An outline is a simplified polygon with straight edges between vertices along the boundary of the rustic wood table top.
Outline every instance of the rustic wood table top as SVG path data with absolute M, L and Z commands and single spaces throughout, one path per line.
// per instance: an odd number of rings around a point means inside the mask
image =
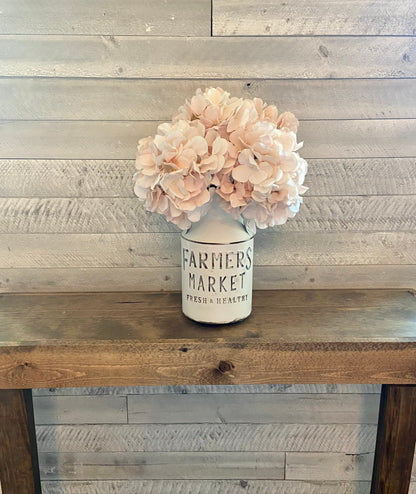
M 377 439 L 371 489 L 371 494 L 408 494 L 416 437 L 416 295 L 413 290 L 276 290 L 254 292 L 253 314 L 246 321 L 226 326 L 205 326 L 190 321 L 181 314 L 181 293 L 101 293 L 5 294 L 0 296 L 0 472 L 4 493 L 41 493 L 31 389 L 35 387 L 52 387 L 181 384 L 300 383 L 382 383 Z
M 226 326 L 208 326 L 195 323 L 181 315 L 181 293 L 171 292 L 146 293 L 134 292 L 24 294 L 4 294 L 0 296 L 0 389 L 14 388 L 186 384 L 298 383 L 375 383 L 416 384 L 416 294 L 413 290 L 391 289 L 363 290 L 339 290 L 289 290 L 255 291 L 253 295 L 253 313 L 246 321 Z

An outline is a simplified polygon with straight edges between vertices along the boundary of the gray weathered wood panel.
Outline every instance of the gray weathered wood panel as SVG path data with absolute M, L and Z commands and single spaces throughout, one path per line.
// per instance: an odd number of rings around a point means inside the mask
M 0 291 L 167 290 L 180 289 L 179 234 L 161 218 L 146 216 L 133 196 L 131 184 L 137 139 L 155 132 L 158 121 L 169 120 L 172 112 L 199 87 L 220 86 L 237 96 L 260 97 L 284 110 L 291 110 L 302 120 L 299 135 L 306 142 L 301 154 L 310 161 L 305 204 L 297 219 L 276 231 L 260 232 L 256 238 L 255 288 L 346 287 L 416 287 L 415 215 L 416 169 L 416 60 L 414 56 L 415 12 L 411 0 L 349 1 L 293 1 L 213 0 L 212 37 L 210 0 L 145 1 L 75 0 L 63 4 L 50 1 L 0 0 L 0 120 L 0 232 Z M 44 494 L 211 494 L 218 491 L 227 494 L 368 494 L 375 426 L 362 423 L 370 412 L 356 404 L 361 400 L 378 401 L 378 386 L 272 385 L 268 386 L 183 386 L 36 390 L 38 430 L 43 455 Z M 163 424 L 127 424 L 126 395 L 132 404 L 149 398 L 146 414 L 158 417 L 182 397 L 201 404 L 185 412 L 195 422 L 196 413 L 216 421 L 216 406 L 201 406 L 203 400 L 217 403 L 228 421 L 247 419 L 248 423 L 172 424 L 166 413 Z M 281 403 L 302 401 L 308 423 L 254 424 L 253 412 L 268 400 Z M 265 420 L 290 420 L 303 414 L 286 404 L 280 411 L 259 414 Z M 288 458 L 286 480 L 250 480 L 263 472 L 284 475 L 284 450 Z M 207 465 L 211 477 L 236 480 L 199 480 Z M 325 423 L 325 419 L 354 420 L 356 424 Z M 241 407 L 227 405 L 231 392 Z M 324 408 L 329 395 L 337 406 Z M 272 463 L 266 449 L 280 456 Z M 162 452 L 166 465 L 154 464 Z M 218 474 L 217 461 L 226 469 Z M 156 480 L 173 476 L 179 480 Z M 416 494 L 415 482 L 409 492 Z
M 167 221 L 163 216 L 147 212 L 144 208 L 142 202 L 135 198 L 47 198 L 43 199 L 27 198 L 0 199 L 0 233 L 116 233 L 179 232 L 178 228 Z M 288 232 L 335 232 L 348 230 L 355 231 L 416 231 L 416 195 L 401 195 L 399 196 L 360 196 L 306 197 L 301 209 L 302 213 L 290 220 L 282 227 L 274 230 Z M 260 235 L 267 235 L 267 230 Z
M 319 0 L 312 2 L 305 0 L 290 0 L 285 2 L 246 0 L 213 0 L 213 35 L 218 36 L 243 35 L 266 36 L 279 35 L 415 35 L 416 15 L 413 2 L 409 0 L 400 2 L 393 0 L 384 0 L 376 2 L 369 0 L 352 0 L 341 2 L 334 0 Z
M 88 267 L 92 268 L 141 267 L 163 268 L 180 265 L 180 236 L 166 233 L 157 234 L 90 234 L 34 234 L 29 237 L 20 234 L 0 236 L 0 263 L 5 268 L 75 268 Z M 415 232 L 367 232 L 321 233 L 313 235 L 307 232 L 278 232 L 268 231 L 257 235 L 255 265 L 269 265 L 302 266 L 304 270 L 308 265 L 341 265 L 414 264 L 416 260 L 415 244 Z M 277 249 L 270 249 L 269 245 L 274 245 Z M 140 285 L 139 278 L 136 283 Z
M 132 177 L 135 171 L 134 160 L 36 160 L 2 159 L 0 163 L 0 197 L 20 197 L 24 198 L 61 197 L 115 197 L 134 198 Z M 343 159 L 310 159 L 308 174 L 304 184 L 310 188 L 303 197 L 318 196 L 391 195 L 399 195 L 414 194 L 416 187 L 416 158 L 347 158 Z M 48 175 L 48 181 L 43 179 Z
M 42 452 L 89 452 L 104 451 L 119 452 L 137 451 L 170 452 L 179 451 L 183 452 L 198 451 L 284 451 L 365 453 L 374 449 L 376 434 L 376 426 L 363 424 L 322 425 L 318 424 L 275 424 L 259 425 L 251 424 L 190 424 L 176 425 L 170 424 L 156 425 L 152 424 L 116 426 L 104 425 L 55 426 L 49 425 L 37 427 L 38 450 Z
M 110 287 L 114 291 L 165 291 L 181 289 L 180 267 L 155 267 L 146 268 L 130 268 L 108 267 L 87 268 L 83 267 L 53 268 L 34 267 L 30 268 L 0 268 L 0 292 L 38 292 L 59 291 L 63 292 L 86 291 L 99 291 Z M 287 266 L 283 265 L 255 266 L 254 277 L 254 289 L 263 289 L 328 288 L 416 288 L 416 265 L 412 264 L 380 264 L 366 265 L 360 264 L 359 253 L 352 259 L 358 265 L 327 265 Z M 399 239 L 396 250 L 396 260 L 403 254 Z M 368 258 L 368 262 L 377 262 L 378 257 Z M 380 249 L 385 248 L 380 244 Z
M 250 423 L 294 423 L 298 424 L 319 423 L 360 423 L 373 424 L 377 423 L 379 396 L 372 394 L 349 395 L 333 394 L 298 395 L 294 394 L 224 394 L 220 395 L 210 394 L 201 394 L 179 395 L 171 394 L 167 395 L 128 395 L 128 415 L 129 423 Z
M 142 204 L 137 198 L 98 198 L 78 199 L 50 198 L 48 199 L 0 199 L 1 221 L 0 233 L 113 233 L 120 231 L 129 233 L 140 232 L 179 232 L 178 228 L 168 222 L 162 216 L 147 213 Z M 25 226 L 22 214 L 27 218 Z
M 110 0 L 73 0 L 69 3 L 46 0 L 38 0 L 34 2 L 23 0 L 3 0 L 0 2 L 2 23 L 0 25 L 0 34 L 66 34 L 73 35 L 77 34 L 90 35 L 94 34 L 109 35 L 184 36 L 209 36 L 211 29 L 211 9 L 210 0 L 177 0 L 170 2 L 163 0 L 154 0 L 150 2 L 133 0 L 123 0 L 122 4 Z
M 138 139 L 155 133 L 159 122 L 143 121 L 139 122 L 87 121 L 58 122 L 48 121 L 35 122 L 27 121 L 0 122 L 0 158 L 75 159 L 135 159 Z M 396 120 L 372 120 L 302 121 L 297 138 L 305 143 L 300 153 L 305 158 L 339 158 L 416 157 L 416 119 L 400 119 Z
M 239 479 L 244 471 L 244 478 L 251 479 L 284 479 L 284 469 L 285 453 L 267 452 L 218 452 L 132 453 L 96 453 L 40 453 L 39 457 L 41 478 L 45 480 L 67 479 L 78 480 L 124 479 Z
M 411 54 L 415 43 L 412 37 L 254 37 L 208 37 L 204 38 L 112 36 L 36 36 L 24 35 L 18 36 L 2 35 L 0 39 L 0 63 L 4 76 L 134 78 L 188 78 L 192 79 L 223 78 L 249 78 L 262 79 L 275 78 L 279 79 L 296 78 L 300 79 L 331 78 L 399 78 L 416 76 L 416 61 Z
M 343 480 L 356 481 L 371 480 L 371 476 L 374 459 L 373 453 L 366 453 L 349 455 L 340 453 L 286 453 L 286 467 L 285 474 L 287 479 L 292 480 Z
M 243 393 L 273 393 L 293 393 L 298 394 L 305 393 L 309 394 L 318 393 L 338 393 L 347 394 L 352 393 L 379 394 L 381 389 L 380 385 L 370 384 L 310 384 L 306 385 L 302 384 L 275 384 L 253 385 L 182 385 L 148 386 L 116 387 L 118 388 L 106 387 L 68 388 L 41 388 L 32 390 L 35 396 L 68 395 L 72 396 L 87 395 L 121 395 L 123 396 L 132 394 L 136 395 L 159 394 L 196 394 Z
M 412 79 L 356 79 L 292 80 L 241 80 L 219 79 L 209 80 L 131 79 L 71 79 L 49 78 L 2 78 L 0 82 L 0 118 L 8 120 L 22 119 L 31 120 L 170 120 L 172 115 L 183 102 L 191 97 L 197 88 L 216 87 L 220 86 L 235 96 L 248 98 L 260 97 L 269 103 L 276 104 L 281 112 L 291 110 L 299 119 L 361 119 L 416 118 L 416 107 L 408 102 L 416 100 L 416 85 Z
M 38 424 L 64 424 L 107 423 L 127 423 L 127 407 L 126 398 L 121 396 L 94 396 L 82 397 L 53 396 L 49 397 L 34 397 L 35 422 Z
M 247 480 L 243 478 L 239 480 L 217 481 L 204 480 L 200 481 L 190 480 L 167 480 L 133 481 L 44 481 L 42 485 L 44 494 L 112 494 L 116 493 L 131 494 L 211 494 L 215 493 L 228 494 L 242 494 L 246 492 L 254 494 L 369 494 L 370 482 L 313 482 L 293 481 Z M 412 483 L 409 494 L 416 494 L 416 483 Z
M 326 453 L 316 453 L 288 452 L 286 455 L 286 463 L 285 478 L 289 480 L 337 480 L 354 481 L 371 480 L 372 469 L 374 456 L 371 452 L 360 454 Z M 412 480 L 416 481 L 416 462 L 412 472 Z

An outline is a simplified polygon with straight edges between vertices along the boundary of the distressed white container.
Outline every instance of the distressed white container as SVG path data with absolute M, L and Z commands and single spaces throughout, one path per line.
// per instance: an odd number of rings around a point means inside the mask
M 244 319 L 250 315 L 252 306 L 253 246 L 253 235 L 249 234 L 243 224 L 214 204 L 207 214 L 182 235 L 181 243 L 182 259 L 182 305 L 183 313 L 188 317 L 198 322 L 210 324 L 223 324 L 235 322 Z

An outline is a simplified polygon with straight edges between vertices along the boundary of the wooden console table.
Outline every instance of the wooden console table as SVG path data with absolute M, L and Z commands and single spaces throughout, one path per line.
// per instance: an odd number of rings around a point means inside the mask
M 411 290 L 294 290 L 290 291 L 259 291 L 254 293 L 253 315 L 245 322 L 223 327 L 201 326 L 187 319 L 180 312 L 180 293 L 82 293 L 60 294 L 0 294 L 0 477 L 4 494 L 37 494 L 41 492 L 38 468 L 31 393 L 31 388 L 49 387 L 120 386 L 181 384 L 349 383 L 382 383 L 378 431 L 371 494 L 404 494 L 408 492 L 416 435 L 416 293 Z

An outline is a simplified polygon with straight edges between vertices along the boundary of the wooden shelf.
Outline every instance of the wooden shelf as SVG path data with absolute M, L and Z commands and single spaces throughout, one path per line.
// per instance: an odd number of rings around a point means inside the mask
M 0 389 L 18 389 L 40 387 L 55 387 L 190 384 L 309 383 L 357 383 L 416 384 L 416 293 L 411 290 L 291 290 L 256 291 L 253 297 L 253 314 L 245 321 L 229 326 L 208 326 L 194 323 L 181 314 L 180 293 L 64 293 L 42 294 L 4 294 L 0 296 Z
M 136 385 L 276 383 L 383 383 L 371 494 L 406 494 L 409 486 L 416 436 L 416 293 L 411 290 L 311 290 L 278 291 L 254 292 L 253 314 L 243 322 L 226 326 L 198 325 L 181 315 L 180 293 L 122 293 L 6 294 L 0 296 L 0 476 L 5 494 L 41 494 L 30 388 Z

